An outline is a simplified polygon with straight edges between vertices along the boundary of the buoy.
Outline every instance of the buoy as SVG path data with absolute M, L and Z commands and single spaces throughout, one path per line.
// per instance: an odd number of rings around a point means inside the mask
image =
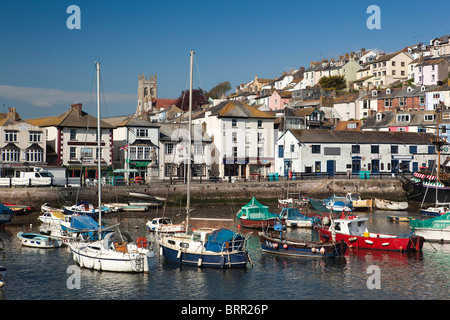
M 288 247 L 287 243 L 286 245 L 285 243 L 283 246 L 284 249 L 287 249 Z
M 320 250 L 320 252 L 322 255 L 325 254 L 325 249 L 323 246 Z
M 312 248 L 311 251 L 314 253 L 316 253 L 316 248 Z
M 278 243 L 274 243 L 274 245 L 272 245 L 276 248 L 278 248 Z

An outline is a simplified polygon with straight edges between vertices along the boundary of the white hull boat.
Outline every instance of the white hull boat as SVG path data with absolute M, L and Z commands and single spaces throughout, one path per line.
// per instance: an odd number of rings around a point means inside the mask
M 24 246 L 30 247 L 47 249 L 50 248 L 57 248 L 62 246 L 63 242 L 61 239 L 57 239 L 47 236 L 33 233 L 29 233 L 19 232 L 17 235 L 18 237 L 21 241 L 21 245 Z

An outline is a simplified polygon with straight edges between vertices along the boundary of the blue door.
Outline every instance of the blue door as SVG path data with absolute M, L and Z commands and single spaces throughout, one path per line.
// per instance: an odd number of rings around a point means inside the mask
M 329 176 L 334 176 L 335 174 L 335 169 L 336 165 L 334 164 L 336 164 L 335 160 L 327 160 L 327 172 Z
M 392 161 L 391 159 L 391 172 L 396 173 L 400 172 L 399 171 L 399 160 L 397 160 L 393 159 Z
M 417 172 L 419 167 L 418 166 L 418 162 L 413 162 L 412 165 L 412 172 Z
M 359 172 L 361 169 L 361 157 L 352 157 L 352 174 L 359 174 Z
M 372 159 L 371 162 L 371 172 L 374 173 L 379 173 L 379 160 L 377 159 Z

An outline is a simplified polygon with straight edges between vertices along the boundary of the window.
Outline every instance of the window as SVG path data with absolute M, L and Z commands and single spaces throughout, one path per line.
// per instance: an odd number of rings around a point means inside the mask
M 80 155 L 83 158 L 91 158 L 93 157 L 93 153 L 92 148 L 81 148 Z
M 440 98 L 440 94 L 438 93 L 434 93 L 433 96 L 434 99 L 439 99 Z
M 43 162 L 43 150 L 27 150 L 26 155 L 26 161 L 31 162 Z
M 284 156 L 284 147 L 283 145 L 279 145 L 278 152 L 278 156 L 279 158 L 283 158 Z
M 264 139 L 263 138 L 263 134 L 262 132 L 258 132 L 257 142 L 260 143 L 262 143 Z
M 434 119 L 434 115 L 432 114 L 426 114 L 428 115 L 424 115 L 424 120 L 427 121 L 433 121 Z
M 236 119 L 232 119 L 232 127 L 237 127 L 237 120 Z
M 312 152 L 314 154 L 320 154 L 321 150 L 321 146 L 319 145 L 312 145 L 311 153 Z
M 435 154 L 436 152 L 436 147 L 434 146 L 428 146 L 428 154 Z
M 401 62 L 401 67 L 405 67 L 405 62 Z
M 290 152 L 294 152 L 295 148 L 295 146 L 296 145 L 292 144 L 290 146 Z
M 233 147 L 232 150 L 232 154 L 233 152 L 232 156 L 235 158 L 237 158 L 238 150 L 238 148 L 237 147 Z
M 257 150 L 257 154 L 258 152 L 257 157 L 263 157 L 263 147 L 258 147 Z
M 392 61 L 392 66 L 396 66 L 396 62 L 394 61 Z
M 32 142 L 40 142 L 41 140 L 41 136 L 42 132 L 38 132 L 30 131 L 29 134 L 29 141 Z
M 384 99 L 384 103 L 385 107 L 391 107 L 392 105 L 392 99 Z
M 237 143 L 237 132 L 232 132 L 232 141 L 233 143 Z
M 417 146 L 410 146 L 409 149 L 410 154 L 417 154 Z
M 392 145 L 391 148 L 391 154 L 398 154 L 398 146 L 394 145 Z
M 5 131 L 5 142 L 17 142 L 17 131 Z
M 410 120 L 410 115 L 408 114 L 399 114 L 401 115 L 397 115 L 397 122 L 409 122 Z
M 347 128 L 350 129 L 356 129 L 357 127 L 357 123 L 353 122 L 349 122 L 351 123 L 347 123 Z
M 396 70 L 392 70 L 392 75 L 396 75 Z
M 70 129 L 70 140 L 76 140 L 76 129 Z
M 197 155 L 203 155 L 205 150 L 205 146 L 204 144 L 196 143 L 198 144 L 194 144 L 194 154 Z
M 360 145 L 352 145 L 351 148 L 351 153 L 354 154 L 359 154 L 360 152 Z
M 374 154 L 378 154 L 379 152 L 379 145 L 371 145 L 371 153 Z
M 2 161 L 5 162 L 19 162 L 20 158 L 20 150 L 18 149 L 6 149 L 2 150 Z
M 262 128 L 262 120 L 258 120 L 257 124 L 258 122 L 258 128 Z
M 148 129 L 136 129 L 136 136 L 139 137 L 148 137 Z
M 165 146 L 165 153 L 166 155 L 170 155 L 173 154 L 174 148 L 174 144 L 172 143 L 166 143 Z
M 166 162 L 164 170 L 165 172 L 165 176 L 171 176 L 174 172 L 174 168 L 175 170 L 176 166 L 175 164 L 167 163 Z
M 419 103 L 420 105 L 424 105 L 425 103 L 425 97 L 423 96 L 422 95 L 419 99 Z
M 69 159 L 76 159 L 76 147 L 70 147 L 69 153 L 70 153 L 69 157 L 71 158 Z

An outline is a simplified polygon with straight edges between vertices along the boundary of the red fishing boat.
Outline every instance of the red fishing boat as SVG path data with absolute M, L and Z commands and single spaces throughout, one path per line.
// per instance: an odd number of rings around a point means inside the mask
M 333 220 L 335 228 L 334 237 L 335 235 L 335 241 L 344 241 L 348 244 L 349 248 L 358 249 L 386 250 L 393 251 L 421 251 L 424 243 L 424 238 L 416 235 L 401 235 L 403 236 L 374 233 L 368 231 L 366 224 L 367 218 L 362 218 L 355 216 L 351 216 Z M 321 227 L 317 229 L 321 240 L 325 242 L 331 241 L 332 237 L 332 229 L 329 227 Z

